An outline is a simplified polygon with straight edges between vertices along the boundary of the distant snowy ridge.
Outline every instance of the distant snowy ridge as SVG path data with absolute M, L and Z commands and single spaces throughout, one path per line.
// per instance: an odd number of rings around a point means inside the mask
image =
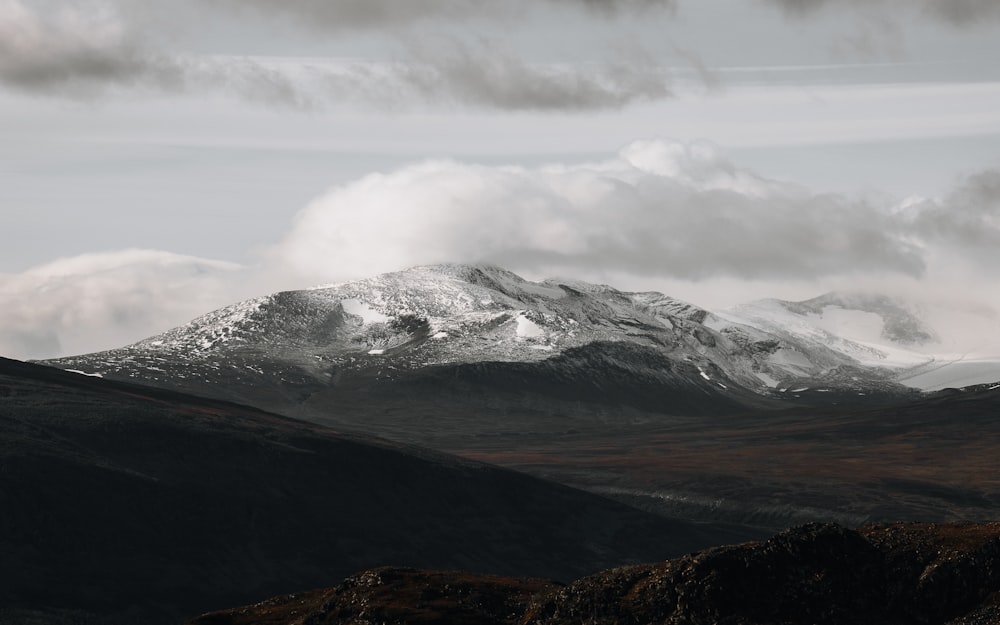
M 362 374 L 380 379 L 443 364 L 492 362 L 531 363 L 553 358 L 585 346 L 615 343 L 653 352 L 674 364 L 672 374 L 716 392 L 743 389 L 762 395 L 838 390 L 865 392 L 903 385 L 933 389 L 944 379 L 964 380 L 960 370 L 980 381 L 1000 381 L 998 360 L 945 360 L 920 350 L 936 336 L 912 309 L 886 297 L 831 293 L 805 302 L 763 300 L 715 313 L 657 292 L 632 293 L 574 280 L 552 279 L 534 283 L 493 265 L 442 264 L 409 269 L 364 279 L 251 299 L 207 314 L 183 326 L 118 350 L 52 361 L 56 366 L 166 384 L 171 376 L 222 380 L 225 371 L 260 377 L 260 384 L 314 385 Z

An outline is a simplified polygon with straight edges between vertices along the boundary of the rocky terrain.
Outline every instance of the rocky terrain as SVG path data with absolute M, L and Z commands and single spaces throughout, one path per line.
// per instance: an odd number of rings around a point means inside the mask
M 35 365 L 0 359 L 0 623 L 55 624 L 177 623 L 194 614 L 298 589 L 322 586 L 359 569 L 385 565 L 464 569 L 478 572 L 569 580 L 612 565 L 662 558 L 755 534 L 734 528 L 673 521 L 564 486 L 436 452 L 338 432 L 242 406 L 152 388 L 97 379 Z
M 280 597 L 253 605 L 197 617 L 189 625 L 335 625 L 439 623 L 470 625 L 655 625 L 697 625 L 702 624 L 767 625 L 982 625 L 1000 622 L 1000 525 L 870 525 L 856 531 L 835 525 L 814 524 L 792 528 L 766 541 L 713 548 L 657 564 L 643 564 L 608 570 L 565 585 L 534 579 L 517 579 L 444 572 L 383 568 L 353 574 L 337 587 Z

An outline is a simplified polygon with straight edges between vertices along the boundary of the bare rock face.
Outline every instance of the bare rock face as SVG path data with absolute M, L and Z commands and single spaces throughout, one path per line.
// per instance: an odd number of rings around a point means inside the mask
M 307 602 L 296 596 L 279 598 L 246 608 L 203 615 L 190 625 L 242 625 L 252 623 L 336 625 L 372 623 L 394 624 L 443 622 L 476 625 L 559 625 L 582 624 L 633 625 L 800 625 L 975 625 L 1000 623 L 1000 524 L 968 525 L 897 524 L 868 526 L 856 531 L 832 524 L 810 524 L 782 532 L 769 540 L 710 549 L 661 563 L 627 566 L 589 576 L 565 586 L 546 581 L 381 568 L 350 577 L 338 588 L 315 592 Z

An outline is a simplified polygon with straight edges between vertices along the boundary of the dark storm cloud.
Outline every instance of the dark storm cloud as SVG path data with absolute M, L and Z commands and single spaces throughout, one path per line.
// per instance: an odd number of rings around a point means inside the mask
M 824 8 L 861 8 L 865 9 L 882 8 L 894 11 L 916 8 L 928 15 L 959 25 L 971 25 L 983 19 L 1000 18 L 1000 4 L 995 0 L 765 0 L 779 6 L 789 13 L 795 15 L 807 15 Z

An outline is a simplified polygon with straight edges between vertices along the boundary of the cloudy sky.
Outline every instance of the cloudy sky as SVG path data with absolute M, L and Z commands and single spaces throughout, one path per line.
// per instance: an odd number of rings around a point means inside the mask
M 992 0 L 190 0 L 0 0 L 0 355 L 29 358 L 93 351 L 137 340 L 244 297 L 440 261 L 492 261 L 534 278 L 556 275 L 666 292 L 709 307 L 768 296 L 804 298 L 835 288 L 865 288 L 997 309 L 1000 239 L 1000 4 Z

